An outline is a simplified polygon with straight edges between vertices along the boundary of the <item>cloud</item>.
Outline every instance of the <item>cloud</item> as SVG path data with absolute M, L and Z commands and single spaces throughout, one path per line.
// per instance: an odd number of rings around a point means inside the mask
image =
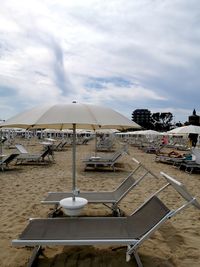
M 131 112 L 137 108 L 147 108 L 159 111 L 170 109 L 176 114 L 177 120 L 185 120 L 195 107 L 198 112 L 200 94 L 199 89 L 200 79 L 198 71 L 200 66 L 199 41 L 200 43 L 198 0 L 151 1 L 147 0 L 134 1 L 116 0 L 105 1 L 97 0 L 50 1 L 44 0 L 24 1 L 2 0 L 0 12 L 0 90 L 4 95 L 0 103 L 0 110 L 5 118 L 17 112 L 29 107 L 47 102 L 51 103 L 64 101 L 69 102 L 76 100 L 109 105 L 130 116 Z M 13 106 L 9 109 L 4 109 L 5 106 Z M 17 105 L 12 99 L 12 94 L 15 98 Z

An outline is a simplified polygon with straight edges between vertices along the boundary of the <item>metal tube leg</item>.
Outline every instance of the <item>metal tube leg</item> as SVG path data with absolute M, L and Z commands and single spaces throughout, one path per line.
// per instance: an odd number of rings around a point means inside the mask
M 135 250 L 133 253 L 138 266 L 139 267 L 143 267 L 143 265 L 139 256 L 137 252 Z
M 143 267 L 143 265 L 139 256 L 136 250 L 134 248 L 131 252 L 130 254 L 129 251 L 130 251 L 132 246 L 130 245 L 128 245 L 127 250 L 126 256 L 126 260 L 127 262 L 130 261 L 131 257 L 132 252 L 133 253 L 135 258 L 136 264 L 137 262 L 138 267 Z

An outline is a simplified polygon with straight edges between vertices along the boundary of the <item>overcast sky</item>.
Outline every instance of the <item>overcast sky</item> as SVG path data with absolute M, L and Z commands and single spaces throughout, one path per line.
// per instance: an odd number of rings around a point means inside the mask
M 1 0 L 0 19 L 0 119 L 6 119 L 22 111 L 44 103 L 69 103 L 76 99 L 78 102 L 98 104 L 111 107 L 130 118 L 133 111 L 138 108 L 146 108 L 152 112 L 172 112 L 174 116 L 174 121 L 186 122 L 194 107 L 200 116 L 200 0 L 64 0 Z

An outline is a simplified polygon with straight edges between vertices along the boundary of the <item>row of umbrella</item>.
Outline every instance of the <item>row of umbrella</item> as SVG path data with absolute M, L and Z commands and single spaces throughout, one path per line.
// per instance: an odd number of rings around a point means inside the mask
M 196 134 L 200 134 L 200 126 L 190 125 L 186 126 L 184 126 L 178 127 L 169 131 L 165 132 L 159 132 L 152 130 L 142 130 L 129 132 L 123 133 L 118 133 L 120 136 L 120 134 L 125 135 L 147 135 L 145 136 L 152 135 L 184 135 L 192 133 Z

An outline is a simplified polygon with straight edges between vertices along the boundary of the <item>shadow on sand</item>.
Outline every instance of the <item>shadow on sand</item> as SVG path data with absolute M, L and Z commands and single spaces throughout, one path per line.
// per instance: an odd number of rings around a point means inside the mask
M 112 248 L 104 249 L 99 249 L 92 246 L 85 246 L 83 247 L 65 247 L 61 253 L 57 254 L 50 258 L 46 258 L 45 256 L 41 256 L 38 261 L 37 267 L 97 267 L 138 267 L 133 256 L 130 262 L 126 262 L 125 255 L 126 249 L 125 247 L 116 250 L 112 250 Z M 172 259 L 166 259 L 160 258 L 155 255 L 150 256 L 139 253 L 144 267 L 176 267 Z

